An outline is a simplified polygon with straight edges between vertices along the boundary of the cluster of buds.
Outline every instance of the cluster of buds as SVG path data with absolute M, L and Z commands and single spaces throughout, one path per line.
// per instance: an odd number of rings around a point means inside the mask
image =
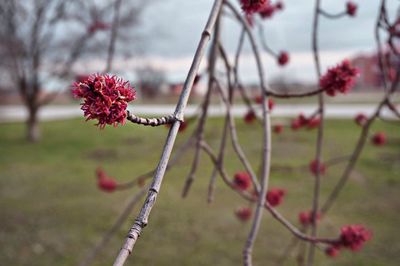
M 363 247 L 364 243 L 372 238 L 372 233 L 362 225 L 349 225 L 341 228 L 341 233 L 338 240 L 334 243 L 329 246 L 326 250 L 326 254 L 331 257 L 334 257 L 338 255 L 341 248 L 346 248 L 352 251 L 359 251 Z
M 305 117 L 305 115 L 301 113 L 301 114 L 298 115 L 298 117 L 292 120 L 291 125 L 292 130 L 298 130 L 298 129 L 306 127 L 306 128 L 311 129 L 317 128 L 320 124 L 320 118 L 314 116 L 310 118 Z
M 309 165 L 309 169 L 312 174 L 316 176 L 319 172 L 320 175 L 324 175 L 326 171 L 326 165 L 324 163 L 317 160 L 312 160 Z
M 252 209 L 248 207 L 239 207 L 235 212 L 236 217 L 241 221 L 245 222 L 249 220 L 251 218 L 252 214 Z
M 114 76 L 96 74 L 90 76 L 84 80 L 76 82 L 73 85 L 72 92 L 75 97 L 84 99 L 81 109 L 82 109 L 87 120 L 96 119 L 100 128 L 104 128 L 107 124 L 116 126 L 119 124 L 124 124 L 127 116 L 126 111 L 129 102 L 135 99 L 136 92 L 132 86 L 128 82 Z
M 313 223 L 313 212 L 311 211 L 304 211 L 299 213 L 298 217 L 300 224 L 304 225 L 302 226 L 307 226 L 313 224 L 321 219 L 321 213 L 319 212 L 317 212 L 315 216 L 315 220 Z
M 279 188 L 273 188 L 269 190 L 268 191 L 266 195 L 266 200 L 270 206 L 275 207 L 281 204 L 283 201 L 284 196 L 288 193 L 287 192 L 285 189 Z
M 356 4 L 351 1 L 348 1 L 346 4 L 346 12 L 349 16 L 354 17 L 356 15 L 357 9 L 358 8 Z
M 251 179 L 250 175 L 246 172 L 238 172 L 236 173 L 235 173 L 233 181 L 235 188 L 242 191 L 246 190 L 250 187 L 252 182 Z
M 106 192 L 112 192 L 116 189 L 117 185 L 117 183 L 114 179 L 114 178 L 108 176 L 104 170 L 102 168 L 98 167 L 96 170 L 96 172 L 98 188 Z
M 351 90 L 355 83 L 355 79 L 358 75 L 359 72 L 356 68 L 352 67 L 349 60 L 345 60 L 335 67 L 329 69 L 320 79 L 320 87 L 325 91 L 327 95 L 331 96 L 335 96 L 337 92 L 342 93 L 347 93 Z

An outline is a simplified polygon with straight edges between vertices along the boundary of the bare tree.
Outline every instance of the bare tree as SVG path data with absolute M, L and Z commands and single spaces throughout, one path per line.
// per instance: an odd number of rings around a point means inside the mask
M 107 54 L 107 61 L 106 72 L 111 70 L 111 62 L 115 53 L 115 43 L 118 37 L 126 42 L 130 39 L 125 36 L 117 33 L 117 28 L 130 27 L 137 25 L 139 16 L 144 6 L 137 1 L 124 2 L 120 0 L 94 1 L 73 0 L 69 1 L 59 0 L 41 0 L 33 1 L 11 0 L 0 1 L 0 54 L 2 58 L 0 66 L 10 77 L 11 85 L 18 91 L 29 114 L 27 121 L 27 137 L 29 141 L 36 141 L 41 137 L 38 122 L 38 112 L 40 108 L 54 99 L 57 93 L 44 95 L 45 88 L 50 80 L 56 81 L 60 90 L 64 87 L 61 81 L 74 77 L 73 67 L 78 60 L 86 60 L 95 54 L 99 57 L 101 53 Z

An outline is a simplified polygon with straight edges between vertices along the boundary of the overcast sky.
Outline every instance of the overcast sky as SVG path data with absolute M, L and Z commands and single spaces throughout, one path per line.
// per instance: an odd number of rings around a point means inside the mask
M 148 64 L 166 71 L 170 80 L 177 81 L 184 79 L 189 67 L 201 33 L 208 16 L 213 0 L 157 0 L 146 10 L 142 20 L 143 30 L 145 37 L 143 53 L 138 54 L 126 63 L 130 66 Z M 285 10 L 274 15 L 273 19 L 264 21 L 265 32 L 270 47 L 276 50 L 287 50 L 291 55 L 290 65 L 284 68 L 277 67 L 274 60 L 266 55 L 264 57 L 269 76 L 281 76 L 292 80 L 311 81 L 314 77 L 313 63 L 310 52 L 311 42 L 311 29 L 314 0 L 285 0 Z M 377 8 L 380 1 L 372 0 L 352 0 L 359 5 L 356 17 L 346 17 L 336 20 L 321 19 L 320 36 L 320 45 L 323 68 L 336 63 L 344 58 L 363 52 L 372 52 L 375 46 L 373 29 L 377 14 Z M 229 52 L 233 53 L 237 43 L 239 28 L 230 18 L 225 18 L 223 26 L 223 41 Z M 242 69 L 244 79 L 248 81 L 254 81 L 257 77 L 250 52 L 247 48 L 244 53 Z M 345 8 L 346 0 L 322 0 L 323 8 L 332 13 L 342 12 Z M 395 0 L 388 0 L 392 7 L 399 2 Z

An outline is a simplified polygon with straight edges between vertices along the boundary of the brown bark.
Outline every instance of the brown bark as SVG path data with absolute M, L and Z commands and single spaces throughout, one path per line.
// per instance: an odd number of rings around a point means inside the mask
M 28 117 L 26 123 L 26 132 L 27 140 L 30 142 L 36 142 L 40 140 L 40 135 L 41 137 L 40 130 L 38 120 L 38 108 L 35 106 L 29 106 L 27 107 L 28 111 Z

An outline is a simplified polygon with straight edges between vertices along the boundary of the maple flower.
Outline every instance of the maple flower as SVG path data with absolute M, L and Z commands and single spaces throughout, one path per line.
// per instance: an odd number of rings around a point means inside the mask
M 312 211 L 302 211 L 304 212 L 300 212 L 298 217 L 301 224 L 305 226 L 308 225 L 312 224 Z M 319 211 L 316 216 L 316 221 L 318 222 L 321 218 L 321 214 Z
M 269 111 L 272 111 L 274 109 L 275 103 L 272 98 L 269 98 L 268 101 L 268 105 Z
M 319 117 L 315 117 L 311 119 L 310 118 L 307 122 L 307 125 L 308 129 L 312 129 L 317 128 L 320 124 L 321 121 Z
M 270 111 L 272 111 L 275 105 L 275 103 L 272 98 L 268 98 L 268 106 Z M 262 104 L 263 100 L 263 96 L 261 95 L 257 95 L 254 99 L 255 103 L 260 104 Z
M 240 0 L 242 10 L 247 14 L 251 14 L 259 11 L 263 6 L 265 4 L 269 1 L 266 0 Z
M 354 17 L 356 14 L 357 9 L 357 5 L 351 1 L 348 1 L 346 4 L 346 13 L 350 16 Z
M 240 207 L 242 208 L 238 208 L 235 212 L 236 217 L 240 220 L 244 222 L 249 220 L 250 219 L 252 214 L 252 210 L 250 208 L 246 207 Z
M 318 171 L 318 161 L 316 160 L 314 160 L 310 162 L 309 167 L 310 171 L 315 175 L 317 175 Z M 324 163 L 320 162 L 319 165 L 319 173 L 322 175 L 324 175 L 326 171 L 326 165 Z
M 278 59 L 278 63 L 281 67 L 282 66 L 286 65 L 289 61 L 289 54 L 285 51 L 281 51 L 279 55 L 277 61 Z
M 365 114 L 361 113 L 359 113 L 359 115 L 358 113 L 354 119 L 355 123 L 360 126 L 364 126 L 368 120 L 368 118 Z
M 245 114 L 244 119 L 245 123 L 249 124 L 255 121 L 256 117 L 256 115 L 254 111 L 250 110 Z
M 266 198 L 267 202 L 273 207 L 275 207 L 281 204 L 283 200 L 283 198 L 286 194 L 286 190 L 285 189 L 277 188 L 273 188 L 267 191 Z
M 271 18 L 277 9 L 276 6 L 272 5 L 271 3 L 267 2 L 262 6 L 258 12 L 261 17 L 262 18 L 264 19 Z
M 361 249 L 364 243 L 372 238 L 372 233 L 362 225 L 349 225 L 341 228 L 340 240 L 339 244 L 344 247 L 347 248 L 351 249 L 353 251 L 357 251 Z
M 333 245 L 331 246 L 330 246 L 326 249 L 325 250 L 325 254 L 330 257 L 334 258 L 335 257 L 339 254 L 340 250 L 340 247 Z
M 274 125 L 273 129 L 274 133 L 279 134 L 283 132 L 283 125 L 281 124 L 278 124 Z
M 117 185 L 116 181 L 111 177 L 110 177 L 106 174 L 104 170 L 99 167 L 96 170 L 97 182 L 99 189 L 100 189 L 106 192 L 112 192 L 116 189 Z
M 251 180 L 250 175 L 246 172 L 238 172 L 236 173 L 235 173 L 233 182 L 236 188 L 240 190 L 245 190 L 249 188 L 251 184 Z
M 72 92 L 75 97 L 84 99 L 81 109 L 83 109 L 86 120 L 97 119 L 99 128 L 104 128 L 107 124 L 116 126 L 119 124 L 123 125 L 126 120 L 126 110 L 129 102 L 136 98 L 135 91 L 128 82 L 115 76 L 95 74 L 90 76 L 82 82 L 75 82 L 73 85 Z
M 386 142 L 386 136 L 384 132 L 377 132 L 379 133 L 375 133 L 372 137 L 371 140 L 373 144 L 377 146 L 381 146 L 385 144 Z
M 329 69 L 320 79 L 320 87 L 330 96 L 335 96 L 337 92 L 344 93 L 349 92 L 355 83 L 355 78 L 359 73 L 356 68 L 352 67 L 349 60 L 345 60 L 335 67 Z
M 291 126 L 292 130 L 296 130 L 300 128 L 301 128 L 302 125 L 301 124 L 300 120 L 297 118 L 293 119 L 291 122 Z

